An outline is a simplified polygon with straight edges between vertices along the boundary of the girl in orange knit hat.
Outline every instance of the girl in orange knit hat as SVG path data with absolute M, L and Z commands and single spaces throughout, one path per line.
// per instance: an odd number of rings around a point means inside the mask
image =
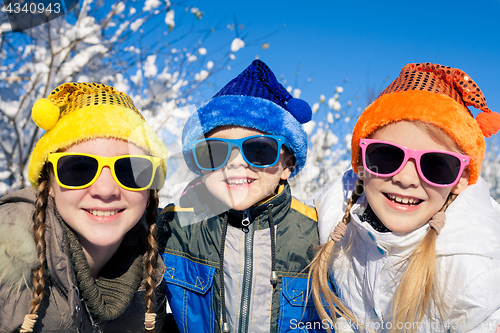
M 316 197 L 322 247 L 312 263 L 313 294 L 318 311 L 324 319 L 335 323 L 337 314 L 350 320 L 355 331 L 367 329 L 379 332 L 494 332 L 500 320 L 500 207 L 490 196 L 488 186 L 479 175 L 485 148 L 484 138 L 496 133 L 500 126 L 500 115 L 488 109 L 482 92 L 473 80 L 461 70 L 435 64 L 406 64 L 401 73 L 361 115 L 354 129 L 352 141 L 352 169 Z M 483 111 L 475 118 L 466 106 L 473 106 Z

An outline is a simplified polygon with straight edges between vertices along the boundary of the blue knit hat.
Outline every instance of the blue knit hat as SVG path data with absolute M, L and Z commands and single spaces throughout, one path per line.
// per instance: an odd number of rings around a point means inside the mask
M 286 137 L 290 143 L 297 164 L 292 172 L 291 177 L 295 176 L 305 165 L 307 153 L 307 135 L 301 125 L 311 120 L 312 114 L 310 106 L 304 100 L 293 98 L 290 94 L 278 81 L 268 66 L 260 60 L 255 60 L 243 72 L 225 86 L 207 103 L 201 107 L 189 117 L 183 129 L 182 139 L 184 159 L 191 170 L 197 174 L 201 174 L 194 161 L 189 148 L 189 142 L 202 138 L 204 134 L 219 126 L 228 125 L 236 125 L 256 129 L 274 135 L 280 135 Z

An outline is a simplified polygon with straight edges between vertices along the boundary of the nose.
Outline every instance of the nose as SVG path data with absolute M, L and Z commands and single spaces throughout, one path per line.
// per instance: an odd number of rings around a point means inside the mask
M 231 152 L 231 154 L 227 163 L 227 168 L 229 168 L 248 167 L 248 165 L 244 159 L 239 149 L 235 148 L 233 148 Z
M 414 160 L 410 159 L 406 164 L 401 171 L 392 177 L 392 181 L 399 184 L 404 188 L 415 187 L 419 186 L 421 180 Z
M 101 172 L 97 180 L 91 185 L 89 189 L 90 193 L 93 197 L 99 198 L 103 200 L 109 200 L 119 196 L 120 192 L 120 186 L 116 182 L 113 177 L 111 171 L 109 167 L 104 167 Z

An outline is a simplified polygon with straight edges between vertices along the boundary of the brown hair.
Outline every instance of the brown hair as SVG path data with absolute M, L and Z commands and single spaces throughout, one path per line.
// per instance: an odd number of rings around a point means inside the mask
M 398 323 L 414 322 L 421 322 L 431 299 L 442 321 L 446 313 L 445 305 L 440 287 L 435 278 L 436 272 L 436 231 L 431 228 L 412 254 L 400 262 L 407 265 L 396 290 L 392 304 L 391 317 L 391 332 L 398 332 Z M 349 320 L 357 323 L 362 327 L 355 315 L 344 305 L 330 287 L 328 270 L 334 252 L 335 242 L 331 240 L 322 246 L 311 263 L 310 276 L 312 276 L 312 292 L 315 305 L 319 315 L 323 319 L 336 321 L 336 314 L 340 315 Z M 441 129 L 429 123 L 417 120 L 412 122 L 427 133 L 437 142 L 445 146 L 452 151 L 465 154 L 448 135 Z M 350 210 L 363 193 L 363 182 L 358 179 L 351 197 L 348 202 L 344 215 L 341 222 L 347 225 L 350 221 Z M 440 211 L 444 212 L 457 196 L 451 192 Z M 406 331 L 411 332 L 416 332 L 416 324 Z M 326 311 L 323 300 L 327 303 L 330 314 Z
M 150 190 L 149 204 L 147 208 L 147 213 L 146 218 L 149 228 L 147 243 L 147 249 L 144 262 L 144 269 L 147 275 L 146 278 L 146 293 L 145 295 L 147 314 L 153 315 L 155 312 L 154 305 L 154 301 L 156 285 L 157 258 L 158 252 L 156 239 L 157 233 L 157 227 L 156 222 L 158 218 L 158 211 L 159 199 L 157 190 Z M 145 324 L 146 326 L 146 332 L 154 332 L 154 320 L 153 322 L 146 320 Z
M 44 275 L 46 267 L 45 245 L 45 235 L 46 225 L 45 223 L 46 211 L 48 205 L 51 173 L 49 164 L 47 162 L 41 172 L 40 179 L 35 206 L 35 211 L 33 215 L 33 233 L 38 254 L 37 265 L 32 271 L 33 279 L 33 296 L 31 301 L 29 314 L 25 317 L 25 321 L 20 329 L 20 333 L 25 333 L 32 332 L 42 301 L 44 297 L 45 283 Z M 156 285 L 157 257 L 157 242 L 156 244 L 158 210 L 159 200 L 157 190 L 151 189 L 149 197 L 149 203 L 146 209 L 146 219 L 148 226 L 148 233 L 147 240 L 144 239 L 146 251 L 143 262 L 146 287 L 145 299 L 146 307 L 146 317 L 149 314 L 154 315 L 154 302 Z M 154 332 L 154 321 L 145 322 L 146 329 L 145 332 Z M 32 324 L 25 324 L 30 321 Z

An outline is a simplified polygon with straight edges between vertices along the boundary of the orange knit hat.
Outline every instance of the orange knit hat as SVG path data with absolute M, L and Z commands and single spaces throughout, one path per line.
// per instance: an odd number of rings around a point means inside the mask
M 360 139 L 370 137 L 377 129 L 390 123 L 405 120 L 409 121 L 418 120 L 431 124 L 444 130 L 471 159 L 469 167 L 470 178 L 468 184 L 474 184 L 478 179 L 485 150 L 485 144 L 484 137 L 489 137 L 500 129 L 500 114 L 493 112 L 488 108 L 483 94 L 475 82 L 464 72 L 458 69 L 431 63 L 412 63 L 403 67 L 399 77 L 392 82 L 379 96 L 374 102 L 365 109 L 355 125 L 352 138 L 352 167 L 356 171 L 360 161 L 359 146 Z M 475 119 L 467 106 L 473 106 L 482 111 Z

